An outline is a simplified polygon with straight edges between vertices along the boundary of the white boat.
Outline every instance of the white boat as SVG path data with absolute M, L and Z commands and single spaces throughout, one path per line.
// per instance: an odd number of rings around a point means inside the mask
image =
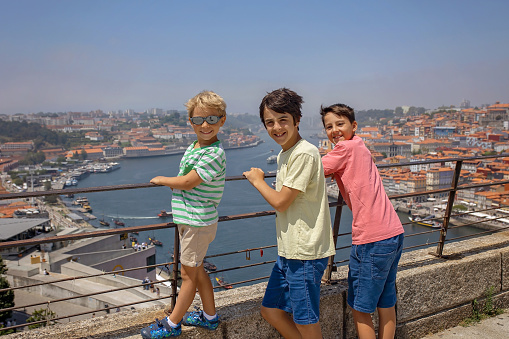
M 273 164 L 277 162 L 277 155 L 272 155 L 268 157 L 267 160 L 267 164 Z
M 166 272 L 162 271 L 160 273 L 156 273 L 156 280 L 161 284 L 171 289 L 172 288 L 172 284 L 171 281 L 164 281 L 168 279 L 169 279 L 169 275 Z M 180 289 L 177 285 L 177 292 L 181 290 Z

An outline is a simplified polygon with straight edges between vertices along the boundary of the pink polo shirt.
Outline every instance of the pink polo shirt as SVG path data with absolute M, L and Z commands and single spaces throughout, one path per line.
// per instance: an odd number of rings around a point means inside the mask
M 401 222 L 385 191 L 377 168 L 372 159 L 371 154 L 360 137 L 355 136 L 350 140 L 339 142 L 332 151 L 322 157 L 325 176 L 333 173 L 341 194 L 353 214 L 352 233 L 352 244 L 357 245 L 375 242 L 393 237 L 404 232 Z

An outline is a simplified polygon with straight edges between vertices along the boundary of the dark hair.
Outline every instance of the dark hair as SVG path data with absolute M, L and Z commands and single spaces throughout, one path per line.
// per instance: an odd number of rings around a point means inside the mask
M 343 116 L 347 118 L 352 124 L 355 120 L 355 114 L 353 108 L 352 108 L 347 105 L 338 103 L 330 106 L 326 107 L 321 106 L 320 111 L 322 122 L 324 125 L 324 118 L 326 114 L 331 113 L 332 113 L 338 116 Z
M 294 122 L 294 126 L 298 121 L 299 123 L 302 116 L 301 109 L 303 101 L 304 102 L 302 97 L 295 92 L 289 89 L 285 88 L 281 88 L 268 93 L 262 100 L 259 108 L 260 114 L 260 118 L 265 127 L 264 117 L 264 113 L 265 107 L 275 112 L 280 113 L 287 113 L 293 116 Z

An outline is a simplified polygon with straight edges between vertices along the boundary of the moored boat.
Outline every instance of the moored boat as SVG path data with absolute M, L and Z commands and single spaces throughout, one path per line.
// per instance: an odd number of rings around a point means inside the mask
M 216 281 L 220 287 L 221 287 L 225 289 L 232 289 L 233 287 L 233 286 L 225 282 L 222 278 L 216 277 L 215 276 Z
M 210 273 L 210 272 L 215 271 L 217 270 L 217 266 L 210 262 L 206 260 L 204 260 L 203 265 L 205 270 Z
M 99 223 L 103 226 L 109 226 L 110 224 L 106 221 L 103 219 L 105 218 L 101 219 L 100 218 Z
M 114 219 L 113 221 L 115 225 L 120 226 L 125 226 L 125 223 L 121 221 L 118 219 Z
M 409 216 L 410 221 L 419 225 L 435 228 L 441 228 L 443 224 L 436 220 L 431 220 L 435 218 L 435 217 L 436 216 L 432 215 L 422 218 L 419 216 L 413 215 L 415 216 Z
M 162 246 L 163 244 L 162 242 L 154 238 L 150 238 L 150 237 L 148 238 L 150 243 L 156 246 Z
M 166 212 L 165 210 L 161 210 L 161 211 L 158 215 L 158 217 L 163 218 L 170 217 L 172 216 L 172 212 Z

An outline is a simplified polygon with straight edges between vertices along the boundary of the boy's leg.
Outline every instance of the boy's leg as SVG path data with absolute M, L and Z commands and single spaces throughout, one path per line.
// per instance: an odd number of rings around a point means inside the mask
M 322 338 L 321 330 L 319 320 L 320 286 L 323 273 L 329 258 L 310 260 L 289 260 L 279 256 L 272 272 L 262 304 L 263 305 L 261 310 L 262 316 L 286 338 Z M 294 313 L 292 317 L 287 313 Z
M 261 309 L 261 314 L 264 319 L 271 325 L 285 338 L 301 338 L 301 334 L 296 325 L 291 317 L 288 313 L 282 310 L 275 308 L 270 308 L 262 306 Z
M 270 324 L 285 338 L 307 338 L 314 339 L 314 338 L 321 339 L 322 337 L 320 322 L 308 325 L 300 325 L 295 323 L 290 315 L 286 312 L 276 308 L 269 308 L 262 306 L 261 309 L 261 316 Z
M 306 325 L 302 325 L 296 324 L 297 328 L 301 334 L 302 338 L 318 339 L 322 339 L 323 338 L 321 330 L 320 324 L 318 321 L 317 323 Z
M 392 339 L 395 337 L 396 323 L 396 317 L 395 306 L 390 308 L 378 308 L 379 322 L 379 328 L 378 339 Z
M 371 314 L 358 311 L 352 309 L 353 316 L 356 329 L 359 339 L 376 339 L 376 336 Z
M 169 317 L 169 318 L 174 324 L 178 324 L 182 319 L 185 314 L 192 303 L 196 292 L 197 284 L 197 279 L 199 272 L 199 268 L 203 269 L 203 266 L 195 267 L 191 267 L 181 264 L 181 274 L 182 282 L 178 296 L 177 301 L 173 310 Z
M 203 304 L 204 312 L 211 316 L 216 314 L 212 284 L 203 267 L 203 259 L 210 243 L 214 240 L 217 229 L 217 223 L 211 225 L 203 227 L 192 227 L 188 225 L 178 225 L 178 227 L 181 243 L 181 261 L 182 283 L 176 305 L 169 318 L 175 324 L 181 321 L 194 299 L 197 287 Z M 201 264 L 198 266 L 193 266 L 197 264 Z
M 216 310 L 215 305 L 213 287 L 211 281 L 208 274 L 204 271 L 203 264 L 198 267 L 197 278 L 197 283 L 196 285 L 202 302 L 203 310 L 208 315 L 212 316 L 216 314 Z

